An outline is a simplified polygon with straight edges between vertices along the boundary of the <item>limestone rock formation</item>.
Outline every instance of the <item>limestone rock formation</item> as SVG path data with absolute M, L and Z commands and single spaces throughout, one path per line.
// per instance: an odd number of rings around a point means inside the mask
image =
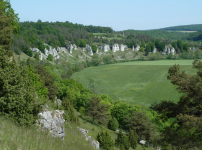
M 41 51 L 37 48 L 29 48 L 34 52 L 39 52 Z
M 110 51 L 110 46 L 108 45 L 102 45 L 101 48 L 104 52 L 106 52 Z
M 156 53 L 158 51 L 156 50 L 158 49 L 154 48 L 153 53 Z
M 136 49 L 135 47 L 135 51 L 139 51 L 140 49 L 140 45 L 137 45 Z
M 85 50 L 89 52 L 87 53 L 92 56 L 93 56 L 93 52 L 91 47 L 87 44 L 85 49 L 82 50 L 85 51 Z
M 113 46 L 112 44 L 112 52 L 120 51 L 119 50 L 119 45 L 118 44 L 114 44 Z
M 92 140 L 91 138 L 92 137 L 87 135 L 88 131 L 84 129 L 77 127 L 77 128 L 85 137 L 87 142 L 88 140 L 95 149 L 99 149 L 99 142 L 97 141 Z
M 74 44 L 69 44 L 71 45 L 67 46 L 67 50 L 68 49 L 71 54 L 73 49 L 76 50 L 77 50 L 77 46 Z
M 189 50 L 192 50 L 194 53 L 196 50 L 196 48 L 194 47 L 190 47 Z
M 59 137 L 63 139 L 64 139 L 65 133 L 64 124 L 65 120 L 63 118 L 64 113 L 65 115 L 64 111 L 60 110 L 51 111 L 45 110 L 43 111 L 38 114 L 40 118 L 40 119 L 37 120 L 36 123 L 38 126 L 42 127 L 47 130 L 51 133 L 53 137 Z
M 164 54 L 169 55 L 171 53 L 174 55 L 176 53 L 174 48 L 170 45 L 166 45 L 165 48 L 165 53 L 161 53 Z
M 125 47 L 125 45 L 120 44 L 119 47 L 120 50 L 123 51 L 124 51 Z

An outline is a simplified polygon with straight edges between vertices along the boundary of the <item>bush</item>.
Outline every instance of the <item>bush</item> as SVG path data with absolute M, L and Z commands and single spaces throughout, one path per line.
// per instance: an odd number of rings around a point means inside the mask
M 0 110 L 1 114 L 5 115 L 10 118 L 14 121 L 17 122 L 22 125 L 29 125 L 35 123 L 35 122 L 38 118 L 38 114 L 41 108 L 41 107 L 45 102 L 45 100 L 41 98 L 37 98 L 37 94 L 34 86 L 33 83 L 32 73 L 27 71 L 29 70 L 24 66 L 21 66 L 21 69 L 17 67 L 17 65 L 13 62 L 11 63 L 7 63 L 6 67 L 4 68 L 0 68 L 0 90 L 1 88 L 0 97 Z
M 75 123 L 79 123 L 79 121 L 78 116 L 75 115 L 74 110 L 73 102 L 69 99 L 68 98 L 64 98 L 62 104 L 68 116 L 69 121 Z
M 130 144 L 129 140 L 127 136 L 123 134 L 122 130 L 120 130 L 117 136 L 117 139 L 115 141 L 115 145 L 120 148 L 124 147 L 125 150 L 129 150 L 130 146 Z
M 49 53 L 47 60 L 52 61 L 53 61 L 53 56 L 50 54 Z
M 100 145 L 100 147 L 101 147 L 106 150 L 113 150 L 114 144 L 114 143 L 110 135 L 106 130 L 105 134 L 102 129 L 100 133 L 98 133 L 97 138 L 96 138 Z
M 114 131 L 116 131 L 116 130 L 119 126 L 119 124 L 116 118 L 115 117 L 111 117 L 113 118 L 109 120 L 108 124 L 108 128 Z

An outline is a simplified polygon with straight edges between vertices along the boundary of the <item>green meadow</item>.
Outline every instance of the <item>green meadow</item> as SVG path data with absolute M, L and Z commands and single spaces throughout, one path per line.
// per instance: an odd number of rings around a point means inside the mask
M 180 70 L 185 72 L 189 74 L 195 74 L 197 70 L 192 68 L 192 64 L 193 60 L 161 60 L 157 61 L 141 61 L 121 63 L 109 65 L 105 65 L 96 67 L 86 68 L 80 72 L 76 73 L 71 77 L 85 86 L 93 90 L 96 94 L 100 93 L 107 94 L 115 101 L 119 100 L 134 104 L 140 105 L 147 108 L 153 103 L 160 100 L 169 100 L 174 102 L 178 102 L 180 97 L 183 94 L 176 92 L 176 86 L 171 84 L 169 79 L 167 81 L 168 70 L 172 65 L 176 64 L 180 64 Z

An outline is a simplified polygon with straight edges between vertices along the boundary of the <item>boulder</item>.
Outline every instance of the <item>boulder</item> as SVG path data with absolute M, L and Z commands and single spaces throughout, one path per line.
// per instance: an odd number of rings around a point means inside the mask
M 77 128 L 85 137 L 86 141 L 89 141 L 91 144 L 95 149 L 99 149 L 99 142 L 97 141 L 92 140 L 90 135 L 89 137 L 87 133 L 88 133 L 88 130 L 87 130 L 77 127 Z
M 51 133 L 53 137 L 59 137 L 63 139 L 64 140 L 65 133 L 64 124 L 65 120 L 63 119 L 64 113 L 65 115 L 64 111 L 60 110 L 51 111 L 47 110 L 45 110 L 43 111 L 38 114 L 40 118 L 36 122 L 37 125 L 47 130 Z

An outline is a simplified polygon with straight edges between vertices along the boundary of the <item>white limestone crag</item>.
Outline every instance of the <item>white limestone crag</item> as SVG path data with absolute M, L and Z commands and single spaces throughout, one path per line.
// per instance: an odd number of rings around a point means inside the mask
M 165 48 L 165 53 L 161 53 L 164 54 L 169 55 L 171 53 L 174 55 L 176 53 L 174 48 L 169 44 L 170 45 L 166 45 Z
M 41 51 L 37 48 L 29 48 L 34 52 L 39 52 Z
M 194 53 L 196 50 L 196 48 L 194 47 L 190 47 L 189 50 L 192 50 Z
M 133 44 L 132 51 L 136 50 L 134 48 L 134 46 Z
M 125 47 L 125 45 L 121 44 L 119 46 L 120 51 L 124 51 Z
M 95 149 L 99 149 L 99 142 L 97 141 L 92 140 L 90 135 L 89 137 L 87 133 L 88 133 L 88 130 L 87 130 L 77 127 L 77 128 L 85 137 L 87 142 L 88 140 Z
M 110 46 L 108 45 L 102 45 L 101 48 L 104 52 L 106 52 L 110 51 Z
M 36 125 L 37 125 L 49 131 L 49 133 L 51 133 L 53 137 L 59 137 L 63 139 L 64 140 L 65 133 L 64 124 L 65 120 L 63 119 L 63 115 L 65 115 L 64 111 L 60 110 L 51 111 L 47 110 L 44 110 L 38 114 L 40 118 L 36 121 Z
M 91 47 L 87 44 L 85 50 L 84 49 L 83 51 L 87 50 L 85 51 L 88 51 L 88 54 L 92 56 L 93 56 L 93 52 Z
M 158 51 L 156 50 L 158 49 L 154 48 L 153 53 L 156 53 Z
M 112 52 L 116 52 L 119 51 L 119 45 L 118 44 L 114 44 L 113 46 L 112 44 Z
M 139 51 L 140 49 L 140 45 L 137 45 L 136 49 L 135 47 L 135 51 Z
M 67 50 L 68 49 L 71 54 L 73 49 L 76 50 L 77 50 L 77 46 L 74 44 L 69 44 L 71 45 L 67 46 Z

